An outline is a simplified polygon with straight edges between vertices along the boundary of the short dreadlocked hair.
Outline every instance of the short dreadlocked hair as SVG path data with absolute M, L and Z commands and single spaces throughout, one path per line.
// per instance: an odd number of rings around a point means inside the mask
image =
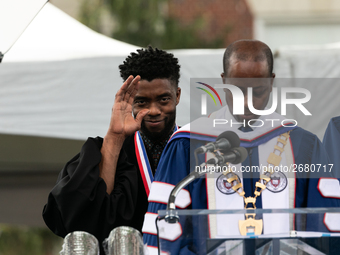
M 121 77 L 125 80 L 131 75 L 135 76 L 140 75 L 142 79 L 146 80 L 150 82 L 154 79 L 169 79 L 173 85 L 177 88 L 178 86 L 180 75 L 180 66 L 178 63 L 178 59 L 172 54 L 162 50 L 149 46 L 146 48 L 137 50 L 138 53 L 131 53 L 119 67 L 120 71 Z

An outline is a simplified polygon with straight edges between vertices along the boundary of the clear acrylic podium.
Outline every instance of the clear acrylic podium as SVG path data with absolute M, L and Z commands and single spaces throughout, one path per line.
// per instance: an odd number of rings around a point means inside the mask
M 242 210 L 172 210 L 179 219 L 179 223 L 169 223 L 165 222 L 164 217 L 169 215 L 169 211 L 163 210 L 159 211 L 158 219 L 159 243 L 161 254 L 199 254 L 222 255 L 254 255 L 278 255 L 287 254 L 291 255 L 328 254 L 340 254 L 340 208 L 297 208 L 293 209 L 270 209 Z M 263 232 L 257 236 L 251 226 L 247 227 L 247 234 L 241 235 L 239 229 L 228 230 L 242 223 L 242 219 L 239 224 L 235 218 L 245 219 L 245 214 L 254 213 L 256 220 L 263 220 Z M 279 226 L 279 221 L 284 218 L 288 220 L 276 230 L 275 225 Z M 272 226 L 269 232 L 266 222 L 270 216 Z M 288 224 L 285 228 L 284 224 Z

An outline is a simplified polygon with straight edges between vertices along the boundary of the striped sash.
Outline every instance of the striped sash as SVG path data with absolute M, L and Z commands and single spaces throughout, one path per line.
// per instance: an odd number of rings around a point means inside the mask
M 152 172 L 151 166 L 147 155 L 146 149 L 139 131 L 138 131 L 136 132 L 135 133 L 134 140 L 135 148 L 135 152 L 139 168 L 142 178 L 144 186 L 147 196 L 149 196 L 151 185 L 154 179 Z M 174 132 L 176 132 L 179 126 L 175 125 L 175 129 Z

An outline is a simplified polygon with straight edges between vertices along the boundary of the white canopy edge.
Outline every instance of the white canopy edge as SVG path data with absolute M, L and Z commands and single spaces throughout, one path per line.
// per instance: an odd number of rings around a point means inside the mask
M 188 53 L 192 56 L 213 55 L 218 55 L 219 57 L 223 56 L 225 49 L 174 49 L 172 50 L 168 50 L 168 51 L 173 53 L 174 55 L 179 57 L 184 55 L 188 55 Z M 222 63 L 222 58 L 221 61 Z
M 309 57 L 320 56 L 325 55 L 329 55 L 340 54 L 340 42 L 335 42 L 337 43 L 332 43 L 320 45 L 299 45 L 283 46 L 279 48 L 278 49 L 275 53 L 275 56 L 279 58 L 302 57 L 300 56 Z
M 124 56 L 135 50 L 139 47 L 116 40 L 95 32 L 89 28 L 74 19 L 51 4 L 47 3 L 27 28 L 8 53 L 4 57 L 4 62 L 27 62 L 54 61 L 74 59 L 94 57 L 111 56 Z
M 0 19 L 0 51 L 4 54 L 6 53 L 20 36 L 34 18 L 39 12 L 48 0 L 29 0 L 31 1 L 23 0 L 9 0 L 11 1 L 2 0 L 0 3 L 0 8 L 1 12 Z

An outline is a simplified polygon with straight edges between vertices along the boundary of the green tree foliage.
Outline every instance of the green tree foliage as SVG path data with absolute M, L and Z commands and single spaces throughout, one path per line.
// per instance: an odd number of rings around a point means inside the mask
M 0 225 L 0 254 L 3 255 L 57 255 L 62 248 L 63 239 L 53 234 L 49 229 L 45 228 L 33 228 L 12 226 L 4 225 Z
M 223 38 L 216 38 L 212 40 L 201 35 L 200 31 L 206 26 L 204 19 L 198 16 L 192 23 L 185 26 L 173 18 L 168 16 L 166 8 L 169 0 L 83 0 L 83 7 L 81 10 L 81 20 L 84 24 L 101 33 L 100 25 L 101 21 L 98 14 L 106 8 L 109 12 L 115 22 L 115 27 L 112 32 L 112 37 L 118 40 L 144 47 L 150 44 L 163 49 L 186 48 L 212 48 L 223 47 Z M 226 27 L 226 33 L 229 31 Z
M 90 27 L 94 30 L 100 32 L 101 28 L 101 24 L 100 23 L 101 19 L 100 18 L 102 11 L 103 1 L 101 0 L 83 0 L 80 10 L 81 15 L 80 17 L 80 21 Z

